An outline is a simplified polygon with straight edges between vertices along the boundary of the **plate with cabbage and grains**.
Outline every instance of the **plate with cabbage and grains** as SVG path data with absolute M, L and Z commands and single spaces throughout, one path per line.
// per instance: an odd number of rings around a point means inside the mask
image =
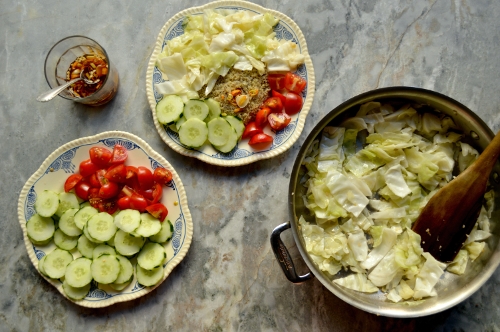
M 219 166 L 239 166 L 276 156 L 290 148 L 300 136 L 314 97 L 315 79 L 313 67 L 302 32 L 294 21 L 280 12 L 242 1 L 216 1 L 203 6 L 189 8 L 178 13 L 169 20 L 160 31 L 146 72 L 146 90 L 156 129 L 163 140 L 176 152 Z
M 110 131 L 68 142 L 51 153 L 23 187 L 18 200 L 18 216 L 28 254 L 32 263 L 42 276 L 64 296 L 76 304 L 84 307 L 97 308 L 135 299 L 149 293 L 163 282 L 186 255 L 192 241 L 193 227 L 186 194 L 179 176 L 170 163 L 137 136 L 126 132 Z

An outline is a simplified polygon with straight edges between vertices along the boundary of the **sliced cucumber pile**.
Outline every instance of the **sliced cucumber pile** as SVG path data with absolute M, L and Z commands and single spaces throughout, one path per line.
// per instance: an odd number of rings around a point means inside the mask
M 51 191 L 45 191 L 40 194 L 35 202 L 35 209 L 39 208 L 42 214 L 37 211 L 26 223 L 28 237 L 34 245 L 48 245 L 52 240 L 57 247 L 38 261 L 38 269 L 45 276 L 52 279 L 63 279 L 63 289 L 68 298 L 75 300 L 84 299 L 90 290 L 92 280 L 102 285 L 108 285 L 114 290 L 119 292 L 127 288 L 134 279 L 134 271 L 139 283 L 147 287 L 155 285 L 163 279 L 164 275 L 163 265 L 165 264 L 167 256 L 164 244 L 171 239 L 173 232 L 173 224 L 167 219 L 161 222 L 148 213 L 140 213 L 135 210 L 123 210 L 113 215 L 102 213 L 85 203 L 79 204 L 77 197 L 72 193 L 58 193 Z
M 171 95 L 166 95 L 156 106 L 158 120 L 161 124 L 169 126 L 170 129 L 178 133 L 180 142 L 189 148 L 198 148 L 208 143 L 221 152 L 227 153 L 233 150 L 240 140 L 245 128 L 242 120 L 234 116 L 222 116 L 220 106 L 218 102 L 212 98 L 204 100 L 193 99 L 183 103 L 179 96 Z

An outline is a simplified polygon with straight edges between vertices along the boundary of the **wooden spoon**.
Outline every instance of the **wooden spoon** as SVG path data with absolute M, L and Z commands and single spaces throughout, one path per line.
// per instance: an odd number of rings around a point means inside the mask
M 495 163 L 500 154 L 500 131 L 473 164 L 437 192 L 429 201 L 420 214 L 413 226 L 412 230 L 419 234 L 422 240 L 421 245 L 424 250 L 431 253 L 438 261 L 449 262 L 453 260 L 476 223 L 482 204 L 484 195 L 486 191 L 488 179 Z

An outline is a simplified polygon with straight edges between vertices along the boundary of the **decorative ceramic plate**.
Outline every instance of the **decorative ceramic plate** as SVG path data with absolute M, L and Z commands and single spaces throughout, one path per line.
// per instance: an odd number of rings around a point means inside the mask
M 312 104 L 315 88 L 315 79 L 312 61 L 308 53 L 305 39 L 300 29 L 295 22 L 285 15 L 277 11 L 265 8 L 247 1 L 216 1 L 203 6 L 189 8 L 178 13 L 165 24 L 159 33 L 156 44 L 148 65 L 146 76 L 146 88 L 148 100 L 151 108 L 155 125 L 161 137 L 172 149 L 181 154 L 197 158 L 210 164 L 221 166 L 240 166 L 279 155 L 291 147 L 299 137 L 303 129 L 306 117 Z M 279 23 L 273 28 L 278 39 L 290 40 L 297 44 L 301 54 L 305 56 L 305 63 L 299 67 L 295 73 L 307 80 L 307 87 L 302 93 L 304 101 L 301 111 L 292 117 L 290 124 L 282 130 L 275 133 L 265 128 L 265 132 L 274 138 L 272 145 L 268 149 L 260 151 L 253 149 L 247 144 L 247 140 L 240 141 L 235 149 L 228 153 L 222 153 L 207 144 L 198 149 L 190 149 L 181 144 L 177 133 L 159 123 L 156 114 L 156 104 L 164 97 L 156 91 L 155 85 L 164 81 L 162 74 L 156 66 L 156 60 L 168 41 L 183 34 L 183 22 L 187 15 L 202 15 L 205 9 L 249 11 L 260 14 L 269 13 L 279 19 Z
M 89 158 L 89 147 L 100 146 L 112 149 L 115 144 L 123 145 L 128 150 L 128 158 L 125 165 L 142 166 L 149 166 L 152 170 L 160 166 L 172 171 L 173 179 L 163 190 L 163 195 L 161 201 L 167 208 L 169 212 L 168 217 L 174 228 L 172 238 L 164 244 L 167 255 L 167 259 L 164 264 L 164 276 L 161 282 L 152 287 L 146 287 L 138 283 L 136 277 L 124 291 L 118 292 L 92 281 L 91 288 L 85 299 L 73 302 L 81 306 L 94 308 L 108 306 L 113 304 L 138 298 L 150 292 L 165 280 L 176 265 L 178 265 L 185 256 L 191 244 L 193 229 L 192 219 L 188 208 L 185 190 L 177 173 L 167 161 L 144 141 L 138 137 L 127 132 L 111 131 L 75 140 L 65 144 L 52 153 L 43 163 L 37 171 L 28 179 L 21 192 L 18 203 L 18 216 L 28 254 L 34 266 L 38 271 L 38 261 L 56 248 L 52 241 L 46 246 L 36 246 L 32 244 L 27 235 L 26 223 L 35 212 L 34 205 L 37 195 L 44 190 L 52 190 L 63 193 L 65 181 L 70 174 L 77 172 L 80 162 Z M 60 291 L 65 296 L 61 281 L 48 278 L 43 277 Z M 80 254 L 74 253 L 75 258 Z

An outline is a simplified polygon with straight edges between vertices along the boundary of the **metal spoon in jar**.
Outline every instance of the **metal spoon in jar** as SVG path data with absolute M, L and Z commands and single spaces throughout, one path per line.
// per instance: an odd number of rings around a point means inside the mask
M 95 84 L 99 82 L 99 80 L 94 81 L 87 79 L 84 75 L 86 71 L 82 70 L 80 74 L 80 77 L 69 81 L 66 83 L 43 93 L 37 97 L 37 101 L 44 102 L 46 102 L 52 99 L 68 87 L 77 82 L 81 80 L 83 80 L 86 84 L 90 85 Z

